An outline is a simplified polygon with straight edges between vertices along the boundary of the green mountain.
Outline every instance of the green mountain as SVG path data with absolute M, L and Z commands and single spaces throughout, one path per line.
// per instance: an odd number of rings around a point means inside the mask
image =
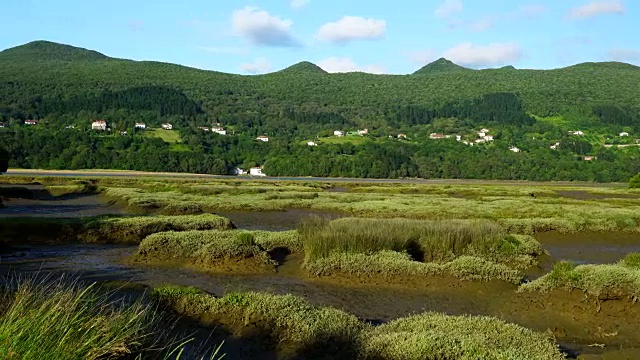
M 639 169 L 640 147 L 631 146 L 640 133 L 640 67 L 622 63 L 585 63 L 554 70 L 522 70 L 511 67 L 481 70 L 466 69 L 442 58 L 409 75 L 376 75 L 361 73 L 329 74 L 312 63 L 303 62 L 270 74 L 248 76 L 201 70 L 168 63 L 110 58 L 95 51 L 49 42 L 39 41 L 0 51 L 0 148 L 8 149 L 11 167 L 69 169 L 102 168 L 230 174 L 234 168 L 264 165 L 267 175 L 281 176 L 405 177 L 555 180 L 628 181 Z M 175 126 L 173 132 L 136 131 L 133 125 L 140 121 L 155 129 L 167 121 Z M 488 127 L 495 140 L 470 146 L 455 138 L 476 144 L 478 139 L 477 129 Z M 370 130 L 364 139 L 356 135 L 342 138 L 330 137 L 337 128 L 351 133 L 365 128 Z M 105 119 L 112 131 L 96 132 L 88 129 L 94 119 Z M 228 131 L 226 137 L 199 129 L 220 122 Z M 450 139 L 430 140 L 430 133 L 448 134 Z M 41 119 L 40 126 L 26 126 L 25 119 Z M 583 130 L 585 137 L 569 136 L 567 130 Z M 618 149 L 603 146 L 605 141 L 626 145 Z M 257 135 L 269 135 L 269 143 L 256 141 Z M 306 146 L 308 139 L 317 139 L 319 147 Z M 597 157 L 597 161 L 584 161 L 585 156 Z M 523 151 L 515 153 L 508 149 L 514 146 Z M 399 133 L 408 135 L 399 141 Z
M 47 41 L 35 41 L 29 43 L 2 51 L 0 55 L 3 59 L 11 59 L 23 61 L 86 61 L 105 60 L 110 58 L 98 52 L 68 45 L 65 45 Z
M 307 74 L 328 74 L 327 72 L 318 66 L 312 63 L 307 61 L 303 61 L 279 71 L 277 73 L 283 74 L 303 76 Z
M 444 58 L 441 58 L 426 65 L 412 74 L 417 75 L 425 74 L 444 73 L 457 72 L 464 71 L 468 71 L 472 70 L 458 65 Z

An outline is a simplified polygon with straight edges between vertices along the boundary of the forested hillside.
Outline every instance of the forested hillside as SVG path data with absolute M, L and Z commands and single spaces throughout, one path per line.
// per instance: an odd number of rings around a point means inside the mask
M 482 70 L 466 69 L 442 58 L 410 75 L 330 74 L 307 61 L 267 75 L 246 76 L 199 70 L 171 64 L 114 59 L 93 51 L 42 41 L 38 41 L 0 52 L 0 140 L 0 146 L 8 149 L 12 166 L 50 168 L 111 168 L 218 173 L 231 173 L 236 166 L 264 165 L 268 175 L 307 175 L 322 176 L 500 178 L 508 179 L 625 181 L 638 171 L 638 149 L 632 139 L 640 132 L 640 68 L 624 63 L 586 63 L 555 70 L 518 70 L 511 67 Z M 179 133 L 179 142 L 164 141 L 132 128 L 138 121 L 155 128 L 168 121 Z M 369 129 L 365 137 L 330 138 L 334 130 L 352 131 Z M 106 119 L 111 130 L 103 133 L 88 130 L 93 119 Z M 491 129 L 492 141 L 476 143 L 476 132 L 483 127 Z M 226 137 L 197 128 L 218 123 L 228 131 Z M 431 133 L 442 133 L 455 138 L 436 140 L 428 138 Z M 255 136 L 269 135 L 269 143 L 256 143 Z M 38 126 L 24 126 L 26 119 L 41 120 Z M 569 135 L 568 130 L 582 130 L 586 135 L 578 137 Z M 319 146 L 306 146 L 306 140 L 315 140 Z

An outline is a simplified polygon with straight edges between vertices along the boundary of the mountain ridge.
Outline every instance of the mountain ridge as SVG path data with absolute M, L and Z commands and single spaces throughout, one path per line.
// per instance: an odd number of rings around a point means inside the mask
M 22 61 L 33 60 L 54 60 L 71 62 L 76 61 L 128 61 L 177 65 L 186 68 L 230 75 L 242 75 L 240 74 L 223 72 L 215 70 L 202 70 L 182 65 L 159 61 L 151 60 L 138 61 L 111 57 L 95 50 L 44 40 L 37 40 L 0 51 L 0 59 L 14 59 L 18 57 L 28 57 Z M 627 63 L 614 61 L 592 62 L 584 62 L 558 68 L 546 69 L 517 69 L 511 65 L 495 68 L 474 69 L 461 66 L 446 58 L 440 58 L 423 66 L 414 72 L 406 75 L 418 75 L 457 72 L 471 72 L 485 70 L 517 70 L 553 71 L 586 67 L 613 67 L 640 70 L 640 66 Z M 261 75 L 296 73 L 336 74 L 327 72 L 315 63 L 308 61 L 302 61 L 285 68 Z M 396 75 L 394 74 L 369 74 L 373 75 Z

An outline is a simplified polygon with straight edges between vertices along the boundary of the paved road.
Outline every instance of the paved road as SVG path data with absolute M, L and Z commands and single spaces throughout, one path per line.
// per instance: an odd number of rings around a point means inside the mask
M 108 170 L 81 170 L 77 171 L 63 170 L 41 170 L 19 169 L 9 169 L 6 174 L 10 176 L 41 177 L 78 177 L 82 178 L 115 177 L 165 177 L 180 178 L 229 179 L 251 181 L 259 180 L 264 181 L 302 181 L 333 182 L 362 183 L 392 183 L 415 184 L 431 184 L 468 185 L 502 185 L 525 186 L 559 186 L 582 187 L 627 187 L 625 183 L 602 183 L 582 182 L 564 182 L 560 181 L 548 182 L 517 181 L 511 180 L 488 180 L 456 179 L 373 179 L 351 178 L 305 177 L 265 177 L 218 175 L 179 173 L 162 173 Z

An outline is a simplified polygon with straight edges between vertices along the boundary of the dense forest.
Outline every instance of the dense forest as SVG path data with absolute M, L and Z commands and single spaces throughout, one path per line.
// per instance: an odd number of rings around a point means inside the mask
M 482 70 L 466 69 L 441 58 L 410 75 L 329 74 L 307 61 L 274 73 L 257 76 L 244 76 L 193 69 L 170 64 L 114 59 L 93 51 L 42 41 L 38 41 L 0 52 L 0 146 L 8 150 L 11 167 L 66 169 L 102 168 L 230 174 L 238 167 L 264 166 L 264 172 L 272 176 L 403 177 L 556 180 L 626 181 L 640 170 L 640 150 L 633 141 L 640 129 L 640 68 L 625 63 L 587 63 L 556 70 L 517 70 L 512 67 Z M 167 122 L 173 125 L 174 140 L 134 128 L 140 121 L 154 129 Z M 90 131 L 90 123 L 98 118 L 108 121 L 110 131 Z M 367 128 L 365 136 L 332 137 L 334 130 L 349 132 Z M 492 141 L 478 142 L 478 129 L 489 127 Z M 227 136 L 201 130 L 217 124 L 227 130 Z M 430 140 L 431 133 L 447 134 L 447 139 Z M 269 135 L 269 143 L 254 140 L 258 135 Z M 28 119 L 40 120 L 37 126 L 24 125 Z M 584 136 L 571 135 L 574 130 L 585 132 Z M 320 146 L 306 145 L 311 139 Z

